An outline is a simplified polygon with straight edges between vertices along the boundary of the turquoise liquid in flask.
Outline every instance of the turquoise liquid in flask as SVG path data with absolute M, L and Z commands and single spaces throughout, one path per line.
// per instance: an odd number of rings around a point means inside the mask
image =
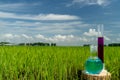
M 97 46 L 91 45 L 90 47 L 90 51 L 91 55 L 87 60 L 85 64 L 85 67 L 86 73 L 93 74 L 99 74 L 103 69 L 103 64 L 101 60 L 101 58 L 100 60 L 97 56 Z

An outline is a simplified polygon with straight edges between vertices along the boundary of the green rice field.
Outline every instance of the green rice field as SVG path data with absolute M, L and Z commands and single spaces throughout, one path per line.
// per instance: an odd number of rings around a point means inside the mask
M 84 66 L 85 62 L 90 55 L 89 48 L 90 47 L 51 47 L 29 46 L 0 46 L 0 80 L 82 80 L 81 78 L 81 74 L 84 69 Z M 105 63 L 105 67 L 111 74 L 111 80 L 120 80 L 120 47 L 105 47 L 104 50 Z

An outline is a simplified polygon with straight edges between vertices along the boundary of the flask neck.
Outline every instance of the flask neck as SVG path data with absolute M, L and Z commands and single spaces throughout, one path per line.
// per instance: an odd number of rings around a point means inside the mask
M 97 46 L 93 45 L 91 45 L 90 48 L 90 57 L 93 58 L 97 57 Z
M 90 57 L 93 59 L 96 59 L 97 57 L 97 52 L 92 52 Z

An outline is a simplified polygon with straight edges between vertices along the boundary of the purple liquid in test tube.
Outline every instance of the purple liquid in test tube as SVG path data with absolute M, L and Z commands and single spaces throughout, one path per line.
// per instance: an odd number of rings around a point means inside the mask
M 98 56 L 101 60 L 104 64 L 104 38 L 102 37 L 98 37 Z
M 98 57 L 100 58 L 103 63 L 104 63 L 104 43 L 103 30 L 103 25 L 99 25 L 98 28 Z

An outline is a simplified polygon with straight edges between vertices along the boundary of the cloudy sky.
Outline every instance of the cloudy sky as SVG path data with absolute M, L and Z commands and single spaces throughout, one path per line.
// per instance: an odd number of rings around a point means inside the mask
M 80 45 L 95 42 L 95 37 L 97 34 L 97 27 L 101 24 L 105 25 L 104 26 L 104 33 L 105 43 L 107 44 L 113 42 L 120 42 L 120 32 L 119 34 L 120 27 L 120 9 L 119 11 L 120 5 L 120 0 L 0 0 L 0 41 L 8 41 L 13 43 L 28 42 L 56 42 L 58 46 L 59 45 Z

